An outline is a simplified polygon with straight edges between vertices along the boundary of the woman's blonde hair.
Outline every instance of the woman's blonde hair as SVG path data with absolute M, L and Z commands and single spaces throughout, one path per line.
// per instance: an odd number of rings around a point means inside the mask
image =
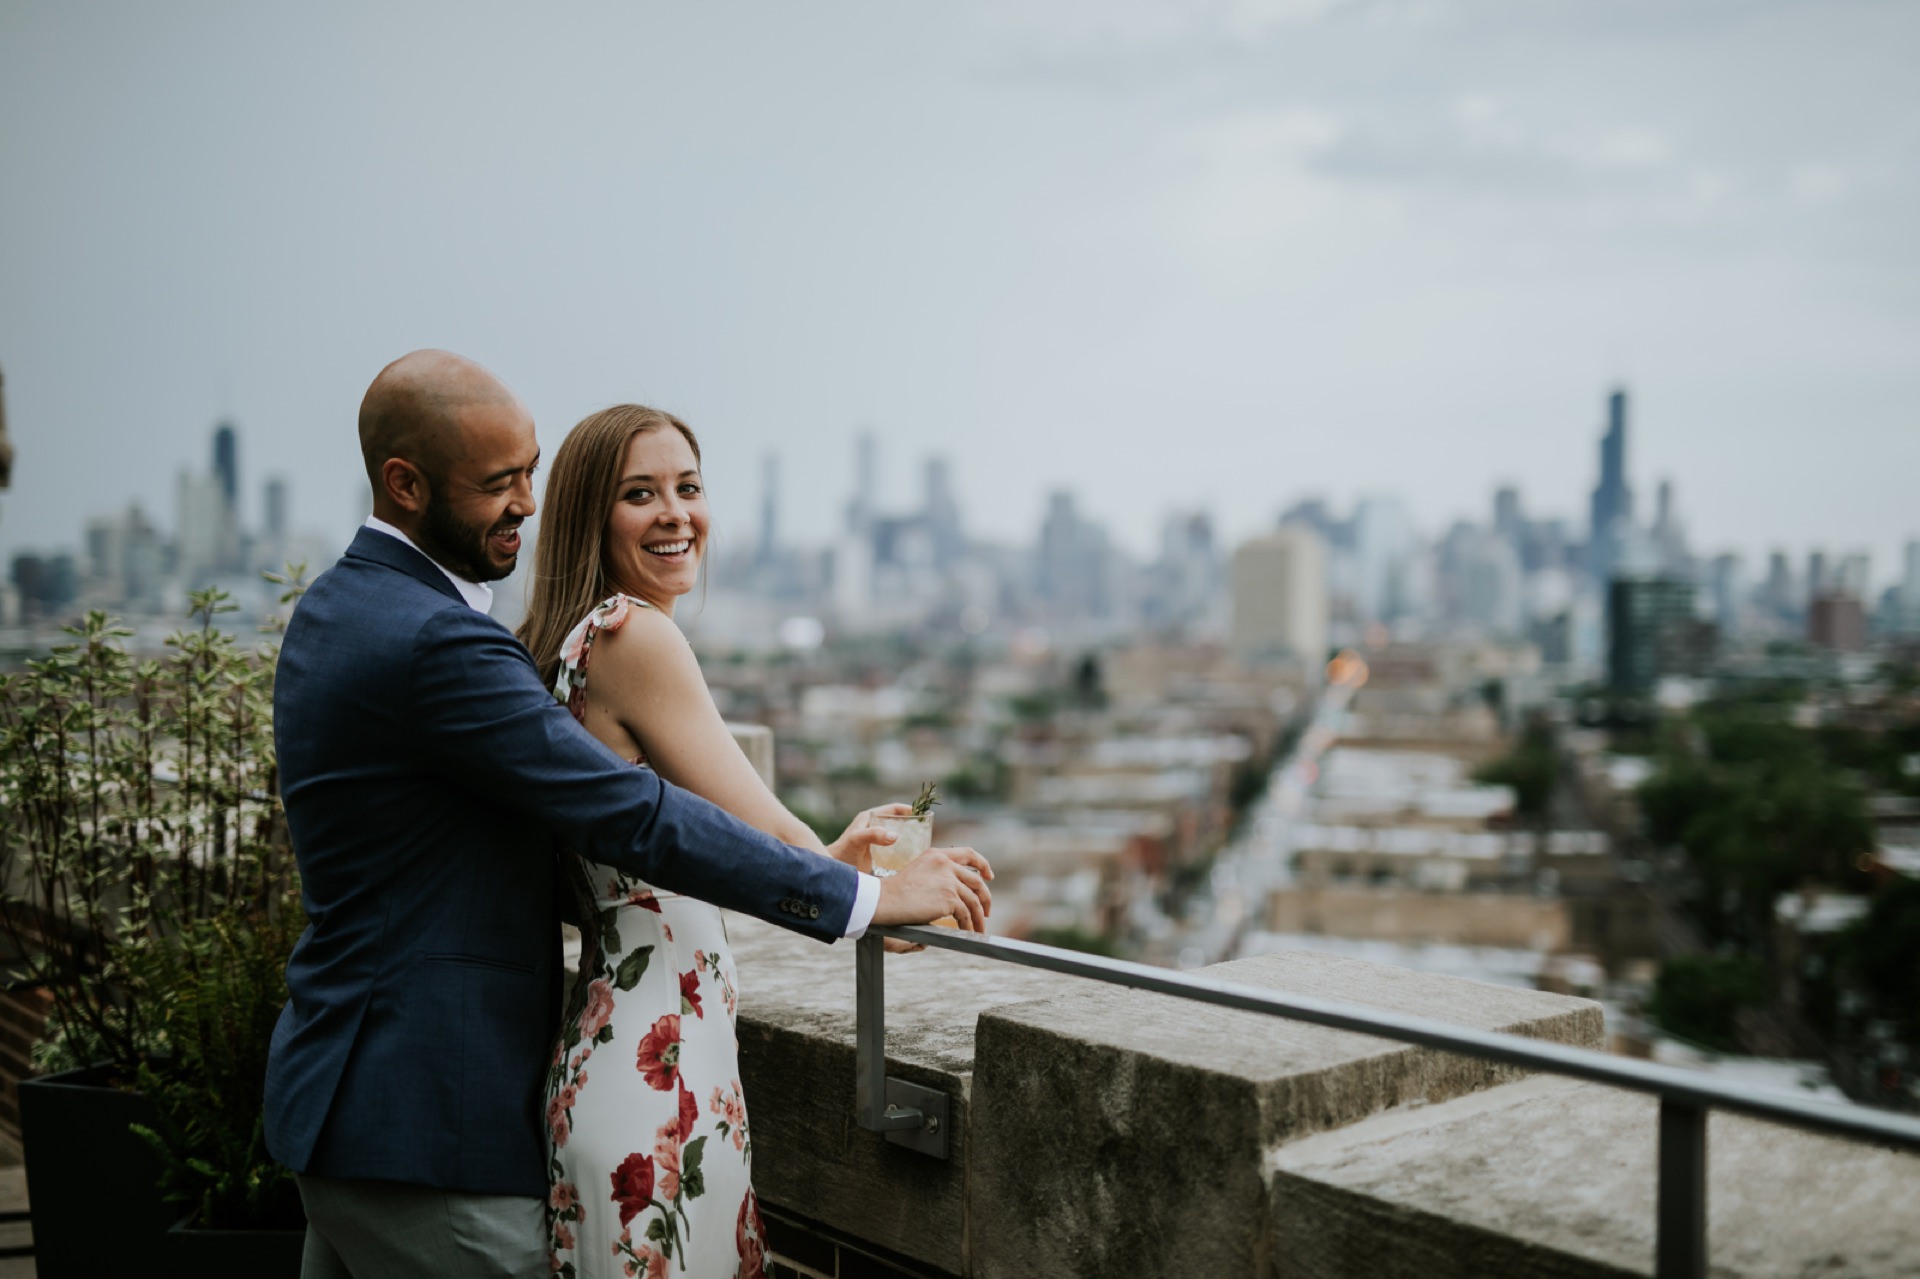
M 680 432 L 700 464 L 700 445 L 692 430 L 676 416 L 657 409 L 632 404 L 609 407 L 582 420 L 567 434 L 552 461 L 542 503 L 527 616 L 517 631 L 549 687 L 557 675 L 561 645 L 576 624 L 618 589 L 606 565 L 605 531 L 618 491 L 630 441 L 644 432 L 670 427 Z

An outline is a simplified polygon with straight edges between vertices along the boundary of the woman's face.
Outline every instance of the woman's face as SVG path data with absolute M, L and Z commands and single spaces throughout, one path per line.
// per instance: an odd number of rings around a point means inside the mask
M 644 431 L 630 441 L 605 533 L 606 564 L 616 586 L 671 615 L 675 599 L 694 588 L 708 530 L 709 514 L 698 463 L 688 442 L 678 430 L 666 427 Z

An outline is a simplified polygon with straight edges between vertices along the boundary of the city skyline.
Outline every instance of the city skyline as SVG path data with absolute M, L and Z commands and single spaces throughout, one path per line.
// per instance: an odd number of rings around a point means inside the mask
M 72 543 L 98 492 L 164 507 L 166 477 L 220 416 L 247 430 L 255 472 L 291 476 L 297 523 L 345 534 L 358 485 L 351 421 L 372 372 L 406 348 L 445 344 L 488 363 L 527 398 L 550 450 L 568 424 L 606 403 L 632 398 L 673 408 L 703 433 L 721 513 L 747 527 L 761 458 L 780 452 L 791 535 L 819 541 L 838 518 L 857 430 L 884 436 L 883 485 L 927 453 L 946 454 L 977 533 L 1023 539 L 1063 485 L 1134 554 L 1146 554 L 1166 512 L 1207 506 L 1228 541 L 1260 532 L 1294 496 L 1402 493 L 1426 530 L 1481 511 L 1496 486 L 1516 483 L 1534 509 L 1580 514 L 1604 389 L 1624 381 L 1638 405 L 1630 482 L 1644 497 L 1673 477 L 1698 541 L 1758 559 L 1773 547 L 1867 548 L 1887 566 L 1910 534 L 1903 477 L 1920 471 L 1917 263 L 1907 235 L 1920 185 L 1906 157 L 1919 94 L 1898 55 L 1920 32 L 1913 10 L 1867 4 L 1617 5 L 1590 14 L 1509 3 L 1135 3 L 920 11 L 847 3 L 804 14 L 765 7 L 746 28 L 714 16 L 588 4 L 563 16 L 475 6 L 449 24 L 418 10 L 347 4 L 308 16 L 216 3 L 90 11 L 23 5 L 0 14 L 0 162 L 17 197 L 0 210 L 0 342 L 20 478 L 0 503 L 0 550 Z
M 1062 627 L 1075 641 L 1116 639 L 1130 630 L 1227 639 L 1243 657 L 1294 660 L 1359 639 L 1380 622 L 1405 639 L 1471 638 L 1533 643 L 1544 661 L 1572 672 L 1595 670 L 1605 653 L 1642 652 L 1628 670 L 1703 670 L 1721 646 L 1804 638 L 1820 649 L 1856 651 L 1871 638 L 1920 634 L 1920 538 L 1908 538 L 1897 561 L 1876 575 L 1869 552 L 1815 546 L 1799 557 L 1779 547 L 1759 561 L 1693 542 L 1672 481 L 1661 480 L 1650 516 L 1636 518 L 1628 470 L 1632 397 L 1619 387 L 1609 393 L 1586 522 L 1531 506 L 1517 486 L 1498 487 L 1479 518 L 1457 518 L 1441 533 L 1419 527 L 1399 497 L 1374 493 L 1343 508 L 1315 496 L 1295 501 L 1266 530 L 1245 538 L 1222 538 L 1208 509 L 1173 511 L 1160 522 L 1158 552 L 1145 557 L 1120 544 L 1071 489 L 1055 488 L 1032 542 L 973 538 L 945 456 L 923 457 L 919 492 L 878 482 L 880 449 L 870 433 L 855 437 L 851 488 L 836 533 L 824 543 L 791 542 L 783 534 L 779 456 L 763 456 L 754 535 L 744 556 L 708 559 L 717 589 L 760 602 L 746 613 L 730 610 L 718 633 L 753 646 L 785 633 L 783 619 L 817 614 L 852 632 L 958 626 L 968 634 L 1035 623 Z M 0 588 L 0 619 L 54 620 L 82 605 L 164 616 L 189 587 L 217 583 L 235 594 L 245 611 L 269 607 L 260 576 L 296 562 L 316 572 L 334 558 L 328 540 L 293 530 L 287 478 L 263 476 L 257 524 L 237 503 L 247 485 L 241 431 L 228 419 L 211 431 L 209 465 L 178 470 L 171 531 L 135 502 L 87 520 L 84 547 L 14 554 Z M 517 624 L 526 574 L 509 577 L 498 617 Z M 1620 630 L 1622 609 L 1639 616 L 1641 599 L 1666 601 L 1647 613 L 1652 630 Z M 739 532 L 716 526 L 716 544 L 730 543 Z M 1645 682 L 1644 674 L 1614 674 L 1615 683 Z
M 282 537 L 298 531 L 310 544 L 335 539 L 342 550 L 371 504 L 363 480 L 337 506 L 336 518 L 311 514 L 316 505 L 285 473 L 248 472 L 238 458 L 241 425 L 226 414 L 206 428 L 201 452 L 212 449 L 214 463 L 204 473 L 184 457 L 149 486 L 160 498 L 143 491 L 75 511 L 75 535 L 69 540 L 33 535 L 5 538 L 8 492 L 0 491 L 0 559 L 22 552 L 50 554 L 81 549 L 87 524 L 137 507 L 164 532 L 180 533 L 167 520 L 182 509 L 183 480 L 216 488 L 240 523 Z M 1588 530 L 1603 510 L 1615 516 L 1611 486 L 1626 475 L 1624 518 L 1631 522 L 1637 484 L 1615 438 L 1628 388 L 1615 386 L 1604 395 L 1603 427 L 1588 443 L 1589 465 L 1598 449 L 1599 466 L 1586 490 L 1586 512 L 1544 506 L 1520 486 L 1489 477 L 1474 502 L 1459 502 L 1437 522 L 1414 516 L 1409 532 L 1422 540 L 1438 541 L 1457 523 L 1500 522 L 1502 504 L 1524 502 L 1529 518 L 1557 521 L 1576 531 Z M 779 513 L 778 545 L 792 547 L 831 546 L 845 511 L 824 528 L 809 520 L 798 537 L 789 535 L 794 507 L 779 484 L 784 455 L 776 451 L 763 454 L 748 467 L 726 467 L 727 474 L 752 488 L 715 512 L 716 528 L 723 530 L 727 553 L 750 563 L 765 557 L 770 495 Z M 1886 549 L 1829 538 L 1796 545 L 1777 539 L 1756 547 L 1734 546 L 1700 533 L 1680 499 L 1678 512 L 1697 551 L 1738 555 L 1757 576 L 1769 559 L 1782 554 L 1795 565 L 1825 557 L 1838 562 L 1865 554 L 1872 564 L 1872 592 L 1898 583 L 1920 523 Z M 929 463 L 950 474 L 954 456 L 937 452 L 899 459 L 873 431 L 854 430 L 847 437 L 849 495 L 859 489 L 864 474 L 884 496 L 869 506 L 874 515 L 895 516 L 910 513 L 919 499 L 919 474 Z M 1368 502 L 1386 500 L 1414 509 L 1407 493 L 1362 486 L 1344 495 L 1306 486 L 1274 501 L 1266 517 L 1241 531 L 1220 533 L 1225 548 L 1261 537 L 1283 522 L 1287 513 L 1305 504 L 1352 510 Z M 1138 561 L 1153 558 L 1164 522 L 1200 512 L 1217 519 L 1219 513 L 1201 502 L 1166 506 L 1137 529 L 1102 524 L 1120 550 Z M 1030 524 L 978 538 L 984 545 L 1018 546 L 1041 534 L 1057 495 L 1066 494 L 1083 504 L 1091 495 L 1064 482 L 1041 484 Z M 1655 485 L 1663 503 L 1686 489 L 1683 480 L 1663 475 Z

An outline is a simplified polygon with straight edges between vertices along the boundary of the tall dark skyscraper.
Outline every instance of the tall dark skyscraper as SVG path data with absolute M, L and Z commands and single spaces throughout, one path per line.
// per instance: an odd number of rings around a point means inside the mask
M 0 373 L 0 490 L 10 486 L 10 474 L 13 451 L 7 437 L 4 398 L 4 376 Z
M 213 473 L 218 481 L 221 494 L 229 511 L 237 511 L 238 483 L 237 444 L 237 432 L 231 423 L 221 423 L 216 429 L 213 439 Z
M 1608 428 L 1600 447 L 1600 479 L 1591 499 L 1590 565 L 1596 578 L 1603 583 L 1610 579 L 1617 564 L 1623 539 L 1632 521 L 1632 493 L 1626 477 L 1626 393 L 1622 388 L 1609 395 Z

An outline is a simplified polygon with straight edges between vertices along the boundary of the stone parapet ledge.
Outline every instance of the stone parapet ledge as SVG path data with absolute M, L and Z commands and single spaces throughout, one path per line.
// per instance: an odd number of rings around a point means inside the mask
M 759 1192 L 767 1200 L 934 1272 L 972 1277 L 1296 1274 L 1279 1248 L 1277 1159 L 1288 1143 L 1390 1111 L 1467 1096 L 1516 1077 L 1514 1071 L 1433 1051 L 939 951 L 888 959 L 888 1072 L 949 1093 L 951 1157 L 942 1163 L 897 1147 L 854 1124 L 854 947 L 812 943 L 765 924 L 728 917 L 741 977 L 740 1038 Z M 1217 966 L 1208 974 L 1255 986 L 1352 1002 L 1590 1047 L 1602 1042 L 1602 1014 L 1594 1003 L 1295 951 Z
M 1153 1274 L 1250 1275 L 1287 1273 L 1267 1228 L 1271 1151 L 1300 1136 L 1352 1123 L 1389 1108 L 1441 1101 L 1521 1076 L 1513 1069 L 1381 1039 L 1095 983 L 1077 982 L 1049 998 L 984 1012 L 977 1033 L 970 1231 L 980 1276 Z M 1212 966 L 1204 975 L 1238 983 L 1588 1047 L 1599 1046 L 1605 1029 L 1601 1009 L 1589 1002 L 1296 950 Z
M 1655 1227 L 1657 1099 L 1562 1078 L 1539 1077 L 1425 1108 L 1388 1113 L 1287 1145 L 1274 1153 L 1272 1219 L 1276 1249 L 1287 1258 L 1286 1274 L 1321 1278 L 1364 1274 L 1385 1279 L 1472 1279 L 1495 1274 L 1566 1279 L 1616 1279 L 1651 1274 Z M 1713 1276 L 1920 1276 L 1920 1158 L 1717 1111 L 1708 1122 L 1708 1244 Z

